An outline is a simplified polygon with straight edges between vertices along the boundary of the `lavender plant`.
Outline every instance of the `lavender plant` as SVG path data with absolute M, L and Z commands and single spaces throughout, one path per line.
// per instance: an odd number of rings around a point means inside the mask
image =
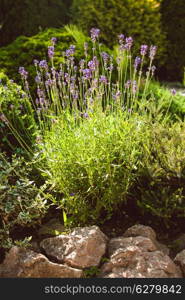
M 32 96 L 29 89 L 28 74 L 24 67 L 18 68 L 21 76 L 26 99 L 29 99 L 31 108 L 29 113 L 38 125 L 35 131 L 36 141 L 32 149 L 25 147 L 27 151 L 32 153 L 39 163 L 39 169 L 46 178 L 46 183 L 51 185 L 51 189 L 61 195 L 60 201 L 53 200 L 55 205 L 63 209 L 66 214 L 72 214 L 78 217 L 78 221 L 84 223 L 89 219 L 96 220 L 103 210 L 111 214 L 114 208 L 127 199 L 129 191 L 134 182 L 143 157 L 141 143 L 149 134 L 145 108 L 148 104 L 147 96 L 151 80 L 155 71 L 153 63 L 156 52 L 156 46 L 141 45 L 140 55 L 134 58 L 132 54 L 133 41 L 132 37 L 126 37 L 121 33 L 118 38 L 119 42 L 118 54 L 115 60 L 112 54 L 102 50 L 99 40 L 100 30 L 96 28 L 91 28 L 91 43 L 84 43 L 84 58 L 79 61 L 75 60 L 76 47 L 72 44 L 62 55 L 62 62 L 59 68 L 55 68 L 55 47 L 57 40 L 53 37 L 48 48 L 48 60 L 34 60 L 36 72 L 35 81 L 37 85 L 36 98 Z M 8 118 L 6 114 L 2 111 L 1 120 L 6 124 Z M 12 132 L 17 133 L 13 126 L 9 125 Z M 149 65 L 147 72 L 145 66 L 148 61 Z
M 27 80 L 28 72 L 22 67 L 19 68 L 19 72 L 22 78 L 24 89 L 27 95 L 30 99 L 35 110 L 42 132 L 49 127 L 56 117 L 61 115 L 65 111 L 81 116 L 87 117 L 91 113 L 101 110 L 104 112 L 113 112 L 120 109 L 130 114 L 130 112 L 134 113 L 138 111 L 140 99 L 141 81 L 143 91 L 142 98 L 142 102 L 146 100 L 147 89 L 155 71 L 155 66 L 153 66 L 153 62 L 156 52 L 156 46 L 151 46 L 147 57 L 148 45 L 142 45 L 140 51 L 141 57 L 137 56 L 134 60 L 132 56 L 132 51 L 133 41 L 132 37 L 126 37 L 122 34 L 119 35 L 119 52 L 115 63 L 113 56 L 101 50 L 101 45 L 99 41 L 100 30 L 92 27 L 91 31 L 92 49 L 86 42 L 84 45 L 84 58 L 77 62 L 75 59 L 75 46 L 71 45 L 62 55 L 63 59 L 59 69 L 55 68 L 54 59 L 56 39 L 52 37 L 51 44 L 48 48 L 48 62 L 44 60 L 40 61 L 35 60 L 34 64 L 36 68 L 37 98 L 32 100 L 29 90 L 29 85 Z M 148 58 L 149 66 L 147 73 L 143 72 L 143 65 Z

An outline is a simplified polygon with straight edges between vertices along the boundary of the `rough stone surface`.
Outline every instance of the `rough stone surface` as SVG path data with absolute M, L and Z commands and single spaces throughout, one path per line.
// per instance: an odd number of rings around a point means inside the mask
M 45 251 L 48 256 L 55 257 L 58 261 L 63 262 L 73 267 L 81 268 L 85 268 L 94 266 L 98 266 L 102 257 L 105 253 L 108 239 L 104 233 L 96 226 L 90 226 L 92 227 L 77 228 L 73 230 L 70 234 L 62 235 L 55 237 L 46 239 L 42 241 L 40 245 Z
M 109 243 L 108 250 L 108 252 L 110 256 L 118 249 L 124 249 L 130 246 L 139 246 L 137 247 L 142 248 L 143 251 L 153 251 L 157 250 L 157 248 L 153 241 L 151 239 L 141 236 L 138 236 L 134 237 L 130 237 L 126 238 L 124 237 L 112 238 Z
M 155 240 L 156 238 L 156 234 L 155 232 L 151 227 L 139 224 L 137 224 L 127 229 L 123 235 L 125 237 L 132 237 L 141 236 L 146 237 L 152 240 Z
M 180 267 L 182 271 L 184 276 L 185 276 L 185 250 L 182 251 L 176 255 L 175 260 L 174 258 L 175 263 L 177 263 Z
M 68 266 L 54 263 L 50 262 L 44 255 L 36 253 L 33 251 L 15 246 L 10 249 L 10 250 L 7 254 L 4 261 L 0 266 L 0 277 L 9 278 L 14 278 L 18 277 L 25 278 L 56 278 L 54 277 L 63 278 L 79 278 L 83 276 L 83 271 L 81 270 L 75 269 Z
M 123 235 L 123 237 L 135 237 L 140 236 L 148 238 L 153 241 L 153 242 L 157 248 L 158 249 L 164 253 L 164 254 L 169 255 L 170 251 L 167 246 L 160 243 L 156 240 L 156 234 L 154 230 L 149 226 L 141 225 L 142 224 L 137 224 L 127 229 Z
M 180 270 L 169 257 L 160 251 L 153 251 L 151 252 L 142 250 L 144 249 L 137 246 L 128 246 L 124 249 L 118 249 L 110 256 L 110 261 L 104 264 L 101 269 L 100 277 L 107 278 L 179 278 L 183 276 Z

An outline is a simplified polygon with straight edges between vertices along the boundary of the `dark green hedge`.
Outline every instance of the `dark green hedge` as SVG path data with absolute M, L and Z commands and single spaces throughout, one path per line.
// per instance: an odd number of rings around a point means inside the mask
M 21 76 L 18 73 L 19 66 L 23 66 L 29 73 L 29 81 L 31 86 L 33 86 L 34 80 L 36 73 L 35 68 L 33 62 L 34 59 L 41 60 L 47 59 L 47 48 L 51 43 L 50 41 L 52 37 L 56 37 L 57 41 L 54 61 L 55 65 L 59 65 L 62 61 L 62 52 L 68 48 L 70 44 L 76 44 L 76 54 L 77 58 L 83 55 L 83 43 L 89 39 L 80 31 L 71 27 L 71 31 L 70 32 L 63 28 L 57 29 L 51 28 L 40 33 L 32 37 L 26 37 L 22 36 L 18 38 L 12 43 L 5 47 L 0 47 L 0 71 L 4 72 L 10 79 L 14 79 L 15 81 L 20 83 Z
M 102 39 L 107 45 L 111 46 L 116 43 L 118 34 L 122 33 L 128 36 L 131 36 L 135 39 L 136 49 L 142 44 L 154 44 L 158 46 L 158 58 L 160 58 L 160 64 L 163 64 L 165 57 L 165 36 L 161 29 L 161 16 L 159 10 L 159 0 L 153 0 L 151 1 L 145 0 L 94 0 L 73 0 L 73 4 L 71 9 L 71 13 L 74 23 L 87 32 L 93 27 L 98 27 L 101 31 L 101 35 Z

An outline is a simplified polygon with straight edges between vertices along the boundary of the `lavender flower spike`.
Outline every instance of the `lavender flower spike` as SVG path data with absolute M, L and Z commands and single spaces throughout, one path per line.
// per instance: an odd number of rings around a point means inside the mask
M 151 46 L 150 48 L 150 52 L 149 56 L 151 60 L 153 60 L 156 54 L 157 48 L 156 46 Z
M 106 64 L 109 58 L 109 54 L 105 53 L 107 52 L 102 52 L 101 55 L 103 59 L 103 60 Z
M 107 80 L 106 76 L 102 75 L 101 75 L 99 80 L 100 80 L 101 83 L 107 84 L 108 81 Z
M 25 69 L 24 67 L 19 67 L 19 72 L 22 77 L 22 78 L 27 79 L 28 73 Z
M 81 71 L 83 72 L 83 78 L 86 79 L 90 79 L 92 77 L 92 73 L 90 69 L 85 69 Z
M 44 68 L 47 69 L 48 67 L 46 60 L 43 60 L 39 62 L 39 66 L 40 68 Z
M 125 49 L 130 50 L 133 44 L 133 38 L 131 37 L 130 37 L 126 38 L 126 40 Z
M 53 58 L 54 54 L 54 46 L 49 46 L 48 49 L 48 56 L 51 60 Z
M 173 96 L 177 94 L 175 93 L 177 93 L 175 89 L 171 89 L 171 93 Z
M 137 70 L 138 66 L 141 62 L 141 58 L 137 56 L 135 59 L 134 65 L 134 69 Z
M 145 56 L 147 52 L 148 48 L 148 45 L 141 45 L 141 47 L 140 52 L 142 56 Z
M 96 40 L 99 36 L 100 32 L 100 29 L 96 28 L 92 28 L 90 31 L 91 35 L 91 38 L 93 42 L 96 42 Z
M 118 34 L 119 44 L 121 44 L 122 45 L 124 41 L 125 36 L 123 35 L 125 34 L 120 34 L 119 36 Z
M 52 37 L 51 40 L 52 44 L 55 45 L 57 41 L 57 38 L 56 37 Z

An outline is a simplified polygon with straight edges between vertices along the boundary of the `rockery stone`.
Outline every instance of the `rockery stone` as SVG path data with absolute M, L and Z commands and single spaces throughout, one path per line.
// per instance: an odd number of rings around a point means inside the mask
M 90 227 L 76 228 L 69 234 L 63 234 L 56 237 L 44 239 L 40 245 L 44 250 L 48 256 L 53 257 L 60 262 L 64 262 L 69 265 L 73 267 L 82 268 L 86 268 L 94 266 L 98 266 L 102 257 L 105 253 L 108 239 L 104 233 L 96 226 L 92 226 Z
M 10 250 L 7 254 L 4 261 L 0 266 L 0 277 L 9 278 L 17 278 L 15 277 L 25 278 L 79 278 L 83 276 L 83 271 L 69 267 L 70 266 L 54 263 L 49 261 L 43 254 L 34 252 L 34 251 L 14 246 Z

